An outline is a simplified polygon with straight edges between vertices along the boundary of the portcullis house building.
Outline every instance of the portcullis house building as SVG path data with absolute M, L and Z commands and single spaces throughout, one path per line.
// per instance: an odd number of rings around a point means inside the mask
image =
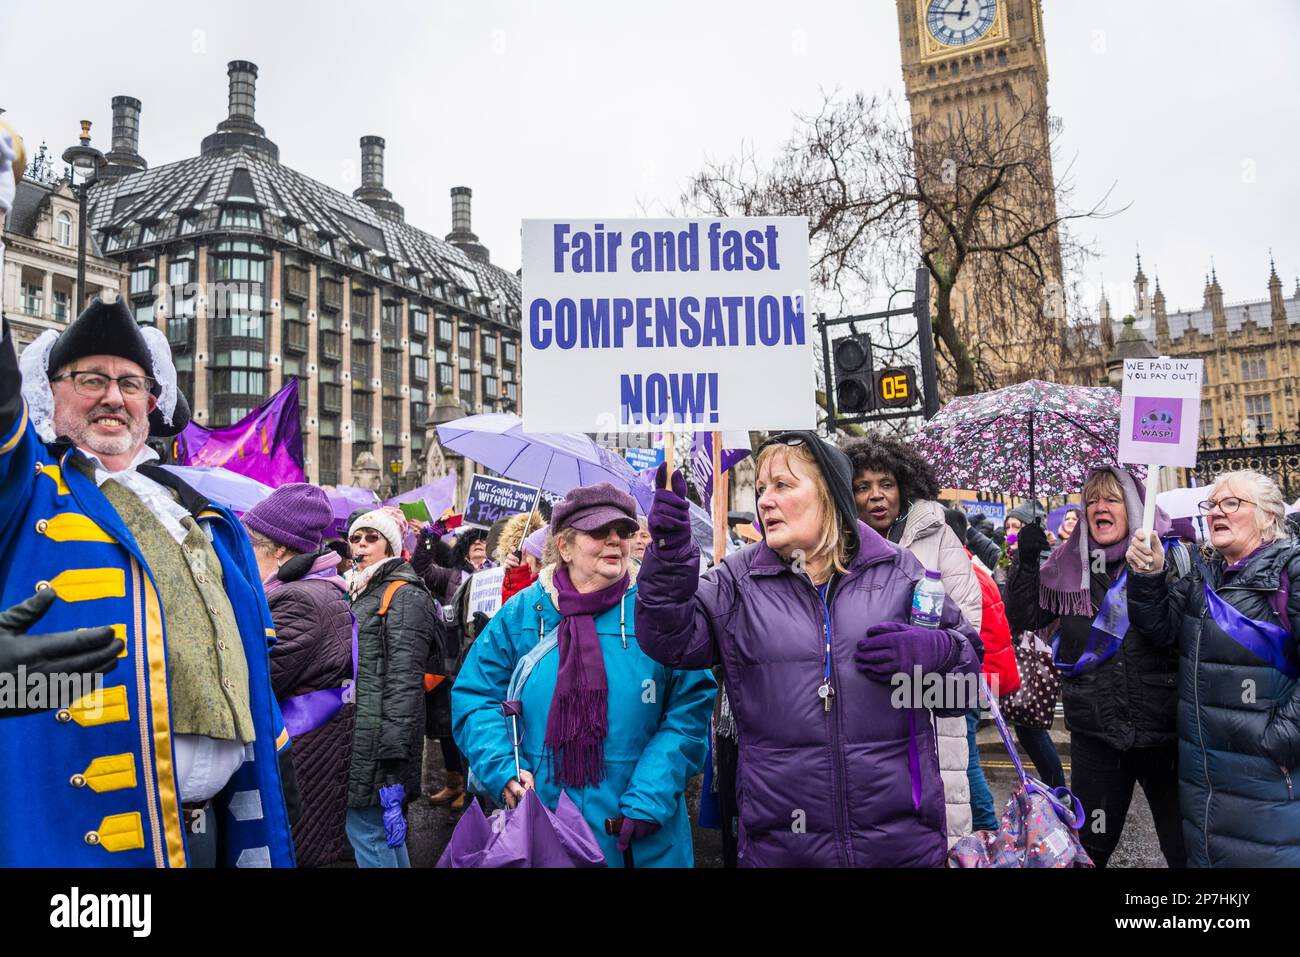
M 90 195 L 89 223 L 102 254 L 126 265 L 128 297 L 138 321 L 158 325 L 171 341 L 181 382 L 200 425 L 215 427 L 235 423 L 292 376 L 298 377 L 307 477 L 318 484 L 352 484 L 380 468 L 386 490 L 392 464 L 399 462 L 403 488 L 417 483 L 426 453 L 426 424 L 441 392 L 441 408 L 467 412 L 519 410 L 520 281 L 516 274 L 494 265 L 471 229 L 470 188 L 452 188 L 452 231 L 442 240 L 405 222 L 403 209 L 384 186 L 384 140 L 376 135 L 361 138 L 361 186 L 348 196 L 281 163 L 278 148 L 255 121 L 256 65 L 235 60 L 229 64 L 229 115 L 202 142 L 199 156 L 151 168 L 137 150 L 141 101 L 123 96 L 114 97 L 112 149 Z

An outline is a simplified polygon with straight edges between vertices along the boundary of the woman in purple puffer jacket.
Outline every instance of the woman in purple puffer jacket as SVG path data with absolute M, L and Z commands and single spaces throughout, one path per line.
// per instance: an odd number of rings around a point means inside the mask
M 857 520 L 849 458 L 810 432 L 786 432 L 767 442 L 758 455 L 758 511 L 765 538 L 735 553 L 701 577 L 680 474 L 674 473 L 669 489 L 662 467 L 649 522 L 652 539 L 638 577 L 637 640 L 647 655 L 672 669 L 722 666 L 738 730 L 739 865 L 744 866 L 943 866 L 947 850 L 944 797 L 930 711 L 906 706 L 890 681 L 897 674 L 963 675 L 975 682 L 980 669 L 980 640 L 951 599 L 945 599 L 939 629 L 909 625 L 913 591 L 924 570 L 913 556 Z M 940 715 L 964 713 L 956 707 Z

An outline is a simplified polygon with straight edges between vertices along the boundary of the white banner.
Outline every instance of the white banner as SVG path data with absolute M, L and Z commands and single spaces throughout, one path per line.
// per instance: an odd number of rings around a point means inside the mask
M 813 429 L 816 423 L 812 317 L 808 311 L 808 247 L 805 217 L 753 217 L 724 219 L 592 220 L 524 220 L 523 225 L 523 365 L 528 379 L 523 414 L 525 432 L 586 432 Z

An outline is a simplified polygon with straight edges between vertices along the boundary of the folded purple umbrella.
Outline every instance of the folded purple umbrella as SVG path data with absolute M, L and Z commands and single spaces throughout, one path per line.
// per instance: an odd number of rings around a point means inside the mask
M 567 794 L 562 790 L 554 813 L 544 806 L 533 789 L 528 789 L 517 808 L 498 811 L 491 820 L 484 815 L 477 799 L 465 810 L 437 864 L 441 868 L 586 868 L 607 866 L 604 856 L 589 826 Z
M 405 798 L 404 784 L 397 783 L 379 788 L 380 805 L 383 810 L 383 820 L 387 846 L 398 847 L 404 844 L 407 830 L 402 804 Z

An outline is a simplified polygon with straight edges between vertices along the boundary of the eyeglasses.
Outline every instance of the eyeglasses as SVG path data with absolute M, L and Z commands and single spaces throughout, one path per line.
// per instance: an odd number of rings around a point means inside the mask
M 122 395 L 127 398 L 137 398 L 149 393 L 155 385 L 155 380 L 147 376 L 139 375 L 127 375 L 114 378 L 97 372 L 78 371 L 66 373 L 55 377 L 50 381 L 58 381 L 62 379 L 70 379 L 76 392 L 84 397 L 97 398 L 105 394 L 110 383 L 116 382 Z
M 373 544 L 379 541 L 381 537 L 378 533 L 373 532 L 365 533 L 358 532 L 351 535 L 349 538 L 350 543 L 355 544 L 360 544 L 363 540 L 369 544 Z
M 1224 515 L 1237 512 L 1242 504 L 1256 505 L 1253 501 L 1247 500 L 1234 496 L 1229 496 L 1221 499 L 1212 499 L 1204 501 L 1198 504 L 1199 511 L 1203 514 L 1207 514 L 1217 506 Z

